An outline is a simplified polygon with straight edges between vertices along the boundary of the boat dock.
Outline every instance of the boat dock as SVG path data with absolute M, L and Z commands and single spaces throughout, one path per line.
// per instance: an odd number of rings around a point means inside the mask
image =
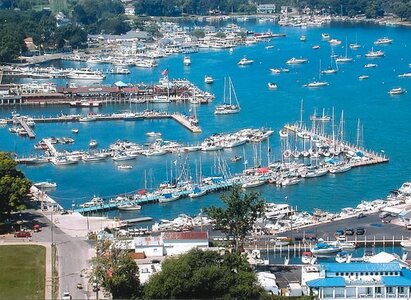
M 143 222 L 151 221 L 154 219 L 151 217 L 138 217 L 140 218 L 135 218 L 122 220 L 122 224 L 123 223 L 127 226 L 131 224 Z
M 352 167 L 356 167 L 365 166 L 376 164 L 385 163 L 389 162 L 389 158 L 384 155 L 383 153 L 379 153 L 372 151 L 367 150 L 361 147 L 358 147 L 349 143 L 345 141 L 338 141 L 338 144 L 344 148 L 351 151 L 356 152 L 361 151 L 364 156 L 368 158 L 367 160 L 363 160 L 353 161 L 350 163 Z M 315 133 L 309 132 L 312 135 L 319 139 L 321 142 L 332 143 L 336 144 L 337 141 L 333 141 L 332 137 L 327 135 L 323 135 Z M 283 127 L 287 130 L 296 133 L 308 131 L 296 125 L 290 125 L 288 124 Z M 333 144 L 330 146 L 334 146 Z
M 35 138 L 35 134 L 33 130 L 28 125 L 25 119 L 21 117 L 16 117 L 16 116 L 12 118 L 12 122 L 15 124 L 18 124 L 26 131 L 29 138 Z
M 124 115 L 120 114 L 102 115 L 98 114 L 94 115 L 89 115 L 93 117 L 93 122 L 98 121 L 112 121 L 129 120 L 133 120 L 168 119 L 172 119 L 194 133 L 201 133 L 202 131 L 200 127 L 192 122 L 189 118 L 179 113 L 155 112 L 146 112 L 142 113 L 135 113 L 134 119 L 127 119 Z M 63 116 L 49 117 L 44 117 L 44 116 L 32 118 L 35 123 L 47 123 L 70 122 L 82 122 L 86 116 L 82 115 L 61 115 Z M 29 138 L 35 138 L 35 132 L 30 128 L 22 117 L 14 117 L 11 119 L 6 119 L 8 124 L 18 123 L 27 131 Z M 91 120 L 87 121 L 91 123 Z

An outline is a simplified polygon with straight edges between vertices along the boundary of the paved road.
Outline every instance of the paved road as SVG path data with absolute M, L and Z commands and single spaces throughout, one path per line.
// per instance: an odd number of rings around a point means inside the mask
M 90 252 L 92 248 L 91 244 L 86 240 L 79 238 L 74 238 L 67 235 L 59 229 L 55 227 L 51 228 L 51 222 L 39 212 L 33 211 L 29 211 L 34 217 L 34 221 L 41 224 L 42 229 L 40 233 L 35 233 L 32 241 L 47 242 L 51 243 L 52 239 L 57 248 L 58 256 L 57 255 L 59 270 L 58 269 L 59 281 L 59 295 L 61 296 L 64 291 L 69 291 L 74 299 L 87 299 L 94 298 L 94 294 L 86 276 L 80 277 L 81 271 L 89 268 L 89 262 Z M 82 283 L 83 289 L 77 289 L 77 283 Z

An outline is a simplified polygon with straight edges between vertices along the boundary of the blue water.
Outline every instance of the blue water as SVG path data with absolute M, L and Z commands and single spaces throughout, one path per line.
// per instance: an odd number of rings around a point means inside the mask
M 270 140 L 271 160 L 280 160 L 280 142 L 277 132 L 284 124 L 298 121 L 300 117 L 300 103 L 302 98 L 304 105 L 304 121 L 310 126 L 309 117 L 316 108 L 319 113 L 324 106 L 328 114 L 335 108 L 337 121 L 342 109 L 345 116 L 345 138 L 355 143 L 358 118 L 363 126 L 363 140 L 366 148 L 384 152 L 391 159 L 388 164 L 353 169 L 347 173 L 307 180 L 297 185 L 282 189 L 267 185 L 258 190 L 267 201 L 283 203 L 287 197 L 288 203 L 304 210 L 319 208 L 334 212 L 348 206 L 355 206 L 362 200 L 370 200 L 385 196 L 391 190 L 399 187 L 403 182 L 411 179 L 409 158 L 411 146 L 409 118 L 411 111 L 409 94 L 393 97 L 386 93 L 392 88 L 400 86 L 411 92 L 411 79 L 397 77 L 400 73 L 409 72 L 411 31 L 407 28 L 336 24 L 319 28 L 294 28 L 278 27 L 272 24 L 259 25 L 252 23 L 245 23 L 248 29 L 261 32 L 269 29 L 287 34 L 286 38 L 273 39 L 269 42 L 235 48 L 232 54 L 225 50 L 204 50 L 191 55 L 192 65 L 184 68 L 182 55 L 176 55 L 160 60 L 157 69 L 149 70 L 133 68 L 130 76 L 109 75 L 103 83 L 110 85 L 119 80 L 129 83 L 149 83 L 159 81 L 161 71 L 168 67 L 170 78 L 187 78 L 204 90 L 208 90 L 216 95 L 214 102 L 208 105 L 177 104 L 168 106 L 131 105 L 131 110 L 140 111 L 149 108 L 187 113 L 197 112 L 203 133 L 195 135 L 171 120 L 124 122 L 96 122 L 80 124 L 36 124 L 37 137 L 35 141 L 8 134 L 7 129 L 0 129 L 0 149 L 24 155 L 36 153 L 33 146 L 40 138 L 54 136 L 71 136 L 71 129 L 75 127 L 80 131 L 74 144 L 70 146 L 58 146 L 58 149 L 87 149 L 89 140 L 96 139 L 102 149 L 119 139 L 127 139 L 142 144 L 151 140 L 144 135 L 149 131 L 161 131 L 164 139 L 192 144 L 216 132 L 233 132 L 246 127 L 270 127 L 276 132 Z M 167 178 L 173 161 L 189 160 L 193 179 L 196 173 L 195 165 L 201 158 L 203 175 L 212 175 L 216 167 L 216 153 L 195 153 L 186 158 L 171 154 L 159 157 L 138 157 L 132 164 L 134 168 L 130 171 L 118 170 L 113 162 L 87 163 L 64 167 L 49 165 L 35 167 L 19 166 L 32 181 L 54 180 L 59 186 L 50 194 L 66 208 L 88 200 L 95 194 L 105 197 L 137 190 L 145 186 L 154 187 Z M 218 193 L 194 200 L 184 199 L 164 205 L 147 205 L 137 214 L 157 218 L 172 218 L 181 213 L 196 214 L 204 207 L 220 204 Z M 348 56 L 354 57 L 354 63 L 340 64 L 338 74 L 321 76 L 331 84 L 321 89 L 306 89 L 303 85 L 319 77 L 320 59 L 323 69 L 330 65 L 331 46 L 320 38 L 324 31 L 343 42 L 334 48 L 336 54 L 345 55 L 345 40 L 352 44 L 356 39 L 363 47 L 355 51 L 348 49 Z M 213 115 L 214 106 L 222 102 L 224 76 L 231 76 L 242 109 L 239 114 L 230 116 L 217 116 Z M 17 110 L 20 114 L 53 116 L 59 113 L 87 113 L 89 109 L 77 109 L 61 106 L 49 107 L 30 107 L 0 108 L 0 117 L 10 116 L 12 110 Z M 308 64 L 288 67 L 290 72 L 275 75 L 270 73 L 269 68 L 287 67 L 285 63 L 289 58 L 301 56 L 310 59 Z M 228 159 L 234 155 L 243 155 L 243 148 L 223 152 L 222 157 L 227 158 L 231 173 L 241 172 L 243 163 L 232 164 Z M 372 47 L 383 50 L 386 54 L 384 58 L 371 60 L 363 57 Z M 260 146 L 246 145 L 245 150 L 250 167 L 254 157 L 260 153 Z M 113 112 L 130 108 L 128 104 L 106 106 L 95 111 L 104 113 Z M 384 36 L 394 39 L 394 44 L 375 47 L 372 42 Z M 240 67 L 236 64 L 244 55 L 256 61 L 252 66 Z M 63 61 L 52 63 L 60 67 L 82 67 L 84 63 Z M 263 165 L 267 160 L 267 145 L 263 142 L 261 149 Z M 205 73 L 214 77 L 214 84 L 206 85 L 203 81 Z M 267 89 L 267 82 L 276 82 L 279 88 L 274 91 Z M 364 65 L 371 62 L 379 64 L 377 68 L 365 70 Z M 368 80 L 358 81 L 358 75 L 370 75 Z M 109 69 L 109 64 L 92 66 L 102 69 Z M 300 34 L 306 35 L 307 41 L 302 43 L 299 39 Z M 318 51 L 311 48 L 316 44 L 322 46 Z M 123 213 L 123 216 L 133 216 L 137 213 Z M 268 45 L 275 45 L 271 50 L 264 49 Z M 60 84 L 65 84 L 63 80 L 55 80 Z

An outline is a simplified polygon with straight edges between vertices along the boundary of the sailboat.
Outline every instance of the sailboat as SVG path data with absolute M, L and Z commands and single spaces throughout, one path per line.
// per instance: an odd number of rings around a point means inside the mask
M 320 61 L 319 77 L 319 81 L 314 81 L 309 83 L 303 86 L 306 86 L 304 87 L 314 88 L 326 86 L 330 85 L 329 84 L 329 83 L 325 81 L 321 81 L 321 59 Z
M 321 74 L 327 74 L 325 75 L 334 74 L 338 72 L 338 65 L 335 61 L 335 56 L 333 50 L 330 57 L 331 60 L 330 67 L 324 70 L 321 70 Z M 335 65 L 335 68 L 332 66 Z M 333 65 L 333 61 L 335 62 Z
M 345 57 L 339 56 L 341 57 L 339 57 L 334 60 L 338 63 L 343 63 L 352 62 L 353 60 L 353 58 L 349 57 L 348 56 L 347 37 L 346 39 L 345 50 Z
M 357 50 L 358 49 L 362 46 L 358 44 L 357 39 L 357 33 L 356 35 L 356 39 L 355 43 L 353 43 L 349 45 L 350 49 L 355 50 Z
M 232 114 L 239 113 L 241 109 L 238 101 L 234 87 L 234 86 L 230 77 L 228 77 L 227 81 L 225 78 L 224 91 L 224 103 L 220 105 L 217 105 L 215 109 L 214 114 L 218 115 L 219 114 L 223 115 L 224 114 Z

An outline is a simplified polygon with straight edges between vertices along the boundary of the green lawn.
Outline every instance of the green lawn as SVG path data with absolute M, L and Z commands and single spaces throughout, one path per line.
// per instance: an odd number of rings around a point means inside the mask
M 2 245 L 0 248 L 0 299 L 44 299 L 45 293 L 45 270 L 46 250 L 44 246 L 28 245 Z

